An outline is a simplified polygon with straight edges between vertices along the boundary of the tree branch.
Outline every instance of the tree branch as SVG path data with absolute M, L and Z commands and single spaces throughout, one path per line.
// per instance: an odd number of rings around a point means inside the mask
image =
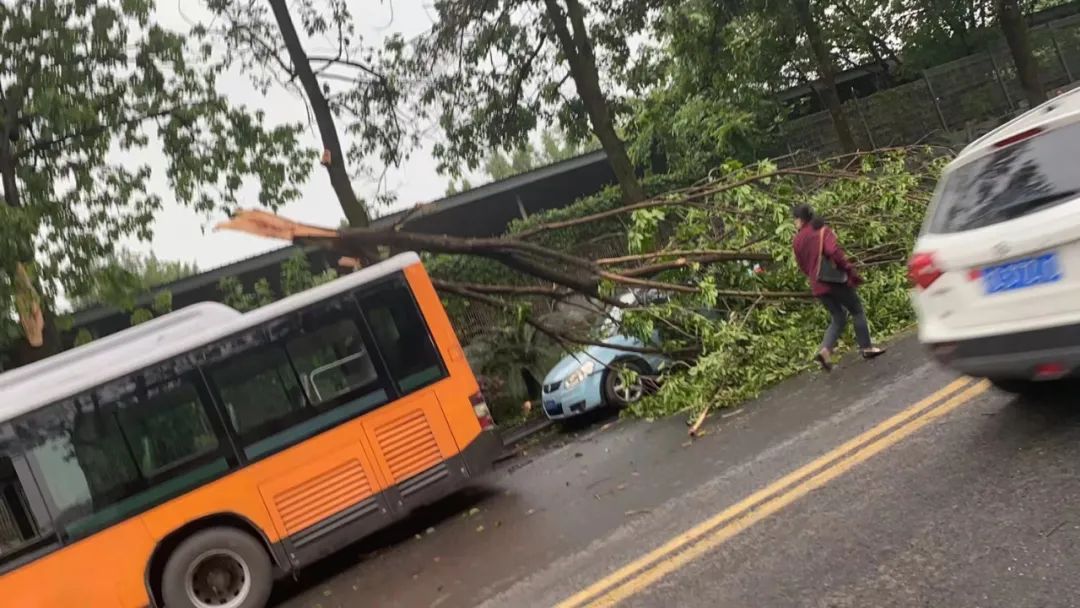
M 809 167 L 816 166 L 821 163 L 788 169 L 779 169 L 770 172 L 759 174 L 721 185 L 714 182 L 708 187 L 695 188 L 693 192 L 684 196 L 680 199 L 673 199 L 667 194 L 640 202 L 576 218 L 544 224 L 513 234 L 516 238 L 525 239 L 545 232 L 579 225 L 610 218 L 640 210 L 663 207 L 685 206 L 697 201 L 728 191 L 764 180 L 786 175 L 809 177 L 824 179 L 841 179 L 858 177 L 854 174 L 838 173 L 832 174 L 809 170 Z
M 706 257 L 713 261 L 771 261 L 773 256 L 763 253 L 755 253 L 735 251 L 689 250 L 673 250 L 669 251 L 660 251 L 643 254 L 597 259 L 596 263 L 603 266 L 622 264 L 641 261 L 647 261 L 667 257 Z
M 557 342 L 568 342 L 584 346 L 596 346 L 640 354 L 655 354 L 662 353 L 662 350 L 654 347 L 636 347 L 628 345 L 615 345 L 570 334 L 553 329 L 526 315 L 524 322 Z M 513 308 L 510 304 L 497 298 L 475 292 L 460 286 L 443 283 L 442 288 L 445 292 L 454 294 L 471 300 L 480 302 L 500 309 L 507 310 Z
M 315 56 L 307 56 L 308 62 L 323 63 L 330 65 L 342 65 L 358 69 L 374 77 L 385 84 L 387 77 L 365 64 L 345 58 L 339 57 Z
M 495 285 L 456 282 L 433 279 L 433 283 L 437 289 L 452 290 L 464 290 L 470 292 L 487 295 L 539 296 L 555 298 L 561 298 L 574 292 L 556 287 L 532 286 Z
M 128 118 L 112 124 L 98 124 L 79 131 L 73 132 L 50 139 L 35 142 L 19 152 L 16 157 L 21 157 L 27 154 L 43 152 L 52 147 L 61 145 L 77 138 L 97 136 L 112 129 L 136 124 L 146 121 L 169 116 L 178 111 L 193 108 L 203 104 L 187 104 L 149 113 L 144 115 Z

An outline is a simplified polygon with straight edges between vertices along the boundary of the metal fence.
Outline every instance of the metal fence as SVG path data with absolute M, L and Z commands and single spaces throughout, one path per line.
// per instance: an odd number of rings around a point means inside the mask
M 988 51 L 925 70 L 919 79 L 844 104 L 844 110 L 858 145 L 864 149 L 921 143 L 960 132 L 960 140 L 968 139 L 962 135 L 986 124 L 995 125 L 1027 108 L 1027 102 L 1008 49 L 1002 39 Z M 1080 77 L 1080 15 L 1074 15 L 1031 29 L 1031 39 L 1044 89 L 1052 94 L 1068 87 Z M 782 147 L 774 151 L 777 157 L 801 151 L 819 157 L 839 152 L 840 148 L 829 112 L 821 112 L 789 121 L 783 125 L 781 135 Z

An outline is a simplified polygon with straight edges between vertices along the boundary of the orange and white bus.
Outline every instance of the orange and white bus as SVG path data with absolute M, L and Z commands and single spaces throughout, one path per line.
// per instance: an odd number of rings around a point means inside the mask
M 404 516 L 414 508 L 447 495 L 490 468 L 501 447 L 489 411 L 433 285 L 415 254 L 404 254 L 246 314 L 214 303 L 195 305 L 31 365 L 0 375 L 0 604 L 14 608 L 77 607 L 258 608 L 266 605 L 274 578 L 293 571 Z

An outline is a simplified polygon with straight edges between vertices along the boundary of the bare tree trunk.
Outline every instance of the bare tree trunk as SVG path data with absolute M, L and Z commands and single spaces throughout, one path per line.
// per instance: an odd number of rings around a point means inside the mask
M 307 98 L 318 127 L 325 151 L 323 160 L 333 188 L 350 226 L 355 227 L 367 227 L 370 223 L 370 217 L 364 203 L 357 197 L 345 166 L 345 159 L 334 118 L 295 28 L 286 0 L 269 0 L 277 24 L 294 70 Z
M 1032 47 L 1028 27 L 1018 0 L 995 0 L 998 21 L 1008 44 L 1021 85 L 1024 90 L 1030 106 L 1034 107 L 1046 101 L 1047 97 L 1040 80 L 1038 65 Z
M 562 51 L 567 60 L 578 93 L 588 112 L 593 129 L 607 156 L 618 181 L 625 204 L 631 204 L 645 200 L 645 195 L 622 141 L 616 132 L 608 103 L 601 88 L 595 59 L 584 18 L 584 10 L 578 0 L 566 0 L 567 10 L 565 14 L 557 0 L 545 0 L 548 16 L 552 23 Z M 574 30 L 567 26 L 567 16 Z
M 797 18 L 801 28 L 806 36 L 815 60 L 820 82 L 820 93 L 830 115 L 841 147 L 845 152 L 854 152 L 857 148 L 851 129 L 844 114 L 836 87 L 835 76 L 836 69 L 831 53 L 824 40 L 819 26 L 814 17 L 809 0 L 793 0 Z

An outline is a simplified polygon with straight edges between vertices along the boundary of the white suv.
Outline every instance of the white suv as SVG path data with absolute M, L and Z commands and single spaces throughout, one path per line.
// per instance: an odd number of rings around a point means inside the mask
M 1041 383 L 1080 375 L 1080 94 L 1075 91 L 1037 107 L 966 147 L 945 169 L 908 267 L 914 287 L 913 300 L 918 314 L 920 339 L 941 363 L 966 374 L 988 378 L 1003 389 L 1022 394 L 1041 387 Z

